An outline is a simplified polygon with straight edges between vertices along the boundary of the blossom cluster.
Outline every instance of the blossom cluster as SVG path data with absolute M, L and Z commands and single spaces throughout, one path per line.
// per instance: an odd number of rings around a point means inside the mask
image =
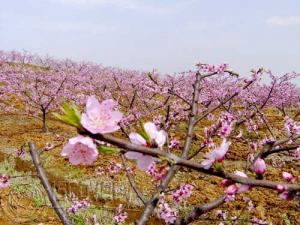
M 177 209 L 175 208 L 170 207 L 169 203 L 166 201 L 165 196 L 163 193 L 160 196 L 158 207 L 158 213 L 160 218 L 164 220 L 165 223 L 170 223 L 170 224 L 174 223 L 177 217 L 178 213 Z
M 9 177 L 7 175 L 3 174 L 1 175 L 0 184 L 0 190 L 5 188 L 9 187 L 10 183 L 9 182 Z
M 220 129 L 219 136 L 222 138 L 227 138 L 230 134 L 232 130 L 232 127 L 234 122 L 234 118 L 231 114 L 227 113 L 223 113 L 220 117 L 219 119 Z
M 190 196 L 192 193 L 193 186 L 189 184 L 181 184 L 179 188 L 175 190 L 174 189 L 171 193 L 173 199 L 176 204 L 180 204 L 184 199 L 190 197 Z
M 118 208 L 117 209 L 117 213 L 113 218 L 114 222 L 119 223 L 124 223 L 128 216 L 127 212 L 124 212 L 124 208 L 123 204 L 119 204 Z
M 118 163 L 116 163 L 113 159 L 112 163 L 111 161 L 108 167 L 108 171 L 113 174 L 115 174 L 119 172 L 122 168 L 122 164 Z
M 155 179 L 155 181 L 159 181 L 163 179 L 165 176 L 168 170 L 168 167 L 165 165 L 163 165 L 159 167 L 157 165 L 155 162 L 152 162 L 146 171 L 146 173 L 150 176 L 154 177 Z
M 232 180 L 228 179 L 223 179 L 221 183 L 222 186 L 225 187 L 226 201 L 229 202 L 234 200 L 237 193 L 243 193 L 247 192 L 250 188 L 250 186 L 249 185 L 234 183 Z M 248 177 L 244 172 L 240 171 L 236 171 L 235 174 L 241 177 L 247 178 Z
M 292 136 L 299 135 L 300 133 L 300 126 L 297 122 L 292 119 L 288 117 L 286 118 L 285 127 L 286 131 L 289 137 L 294 137 Z
M 67 211 L 72 214 L 76 214 L 79 210 L 82 211 L 83 211 L 90 206 L 90 204 L 88 200 L 87 199 L 79 200 L 74 196 L 76 195 L 73 195 L 72 198 L 71 207 L 68 208 Z
M 217 65 L 203 64 L 201 63 L 197 65 L 199 69 L 200 70 L 204 72 L 211 73 L 218 73 L 216 74 L 224 73 L 225 69 L 226 70 L 228 66 L 229 65 L 224 63 L 224 64 Z
M 229 149 L 231 142 L 227 142 L 226 138 L 225 140 L 224 138 L 220 146 L 221 147 L 215 147 L 209 152 L 205 154 L 205 160 L 203 160 L 201 164 L 204 167 L 202 168 L 208 169 L 216 162 L 222 162 L 226 154 Z

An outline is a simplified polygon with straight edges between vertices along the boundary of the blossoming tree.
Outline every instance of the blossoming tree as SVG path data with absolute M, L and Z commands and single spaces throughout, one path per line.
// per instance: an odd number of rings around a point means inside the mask
M 77 128 L 78 136 L 71 138 L 63 148 L 61 155 L 68 158 L 72 165 L 92 164 L 97 160 L 101 160 L 101 154 L 112 153 L 124 163 L 129 160 L 153 180 L 154 190 L 150 196 L 146 196 L 134 181 L 135 174 L 126 169 L 130 185 L 144 206 L 143 211 L 136 223 L 140 225 L 148 222 L 151 216 L 156 215 L 166 224 L 188 224 L 198 220 L 201 216 L 220 206 L 237 200 L 237 195 L 245 195 L 260 188 L 265 188 L 278 194 L 278 199 L 291 200 L 297 198 L 300 190 L 299 179 L 290 172 L 280 170 L 277 181 L 269 180 L 268 173 L 272 164 L 277 164 L 270 159 L 272 155 L 288 153 L 293 160 L 300 159 L 300 151 L 299 98 L 300 89 L 290 81 L 300 75 L 292 72 L 279 77 L 264 69 L 253 70 L 247 79 L 230 70 L 225 63 L 217 66 L 199 63 L 194 71 L 188 71 L 172 76 L 161 76 L 154 71 L 150 73 L 117 69 L 86 63 L 77 63 L 70 60 L 56 61 L 49 58 L 44 59 L 26 54 L 10 53 L 12 54 L 0 54 L 1 93 L 11 93 L 22 101 L 29 112 L 42 112 L 46 128 L 46 116 L 49 111 L 56 109 L 62 100 L 72 100 L 85 107 L 82 113 L 75 105 L 63 103 L 63 115 L 55 114 L 59 119 L 68 124 Z M 183 203 L 198 190 L 204 190 L 194 182 L 188 183 L 180 180 L 178 174 L 183 174 L 187 177 L 199 174 L 212 180 L 216 187 L 222 187 L 222 194 L 212 201 L 193 203 L 185 214 L 181 211 Z M 71 224 L 56 200 L 54 193 L 50 191 L 49 195 L 63 223 Z M 120 223 L 126 221 L 127 214 L 121 204 L 113 221 Z M 111 162 L 110 171 L 115 174 L 123 165 Z M 1 187 L 6 188 L 9 183 L 7 175 L 2 175 Z M 73 212 L 82 205 L 88 206 L 74 199 L 74 207 L 68 211 Z M 41 172 L 32 143 L 31 150 L 37 169 Z M 277 116 L 278 123 L 273 123 L 270 119 L 270 110 Z M 231 153 L 235 147 L 240 149 L 240 159 Z M 217 218 L 228 218 L 222 210 L 217 212 Z M 262 74 L 270 79 L 270 83 L 261 82 Z M 267 224 L 254 218 L 252 222 L 256 224 Z M 242 168 L 235 165 L 236 160 L 242 161 Z M 254 202 L 247 200 L 250 210 Z M 237 218 L 231 218 L 235 223 Z M 45 180 L 46 176 L 39 176 Z

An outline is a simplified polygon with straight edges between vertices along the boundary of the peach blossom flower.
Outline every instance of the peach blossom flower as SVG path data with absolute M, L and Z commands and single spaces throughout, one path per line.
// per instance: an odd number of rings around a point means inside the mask
M 99 103 L 95 96 L 90 96 L 87 100 L 85 114 L 84 112 L 81 116 L 81 122 L 82 126 L 93 134 L 100 133 L 104 134 L 105 133 L 110 133 L 116 131 L 120 128 L 118 124 L 122 118 L 122 114 L 119 110 L 115 110 L 116 105 L 115 101 L 111 99 L 107 100 L 105 100 L 101 103 Z
M 146 132 L 149 136 L 150 140 L 146 140 L 139 134 L 134 132 L 130 133 L 129 137 L 131 142 L 134 144 L 146 146 L 152 146 L 153 144 L 159 147 L 160 148 L 162 148 L 166 141 L 167 136 L 166 132 L 162 130 L 158 131 L 154 123 L 150 122 L 148 122 L 143 125 Z M 147 170 L 150 165 L 155 161 L 158 159 L 155 157 L 140 153 L 136 152 L 128 151 L 130 152 L 125 153 L 126 158 L 131 159 L 137 160 L 137 165 L 139 169 L 143 170 Z M 148 142 L 150 141 L 151 143 Z
M 97 159 L 98 155 L 99 154 L 96 146 L 91 138 L 82 136 L 76 136 L 78 137 L 71 138 L 66 146 L 64 146 L 63 151 L 62 149 L 61 155 L 65 157 L 68 157 L 71 164 L 76 165 L 81 164 L 79 163 L 86 164 L 91 164 Z

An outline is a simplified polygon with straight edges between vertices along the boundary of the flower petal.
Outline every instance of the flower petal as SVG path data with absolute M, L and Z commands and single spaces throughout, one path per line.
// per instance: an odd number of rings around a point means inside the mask
M 132 159 L 137 160 L 143 156 L 143 154 L 141 153 L 130 151 L 125 153 L 125 157 L 128 159 Z
M 147 143 L 146 140 L 139 134 L 134 132 L 129 134 L 130 141 L 134 144 L 140 145 L 144 145 L 144 147 Z
M 137 165 L 140 170 L 146 171 L 151 164 L 158 159 L 151 156 L 145 155 L 142 156 L 144 157 L 142 157 L 137 161 Z
M 167 133 L 165 131 L 161 130 L 160 130 L 157 135 L 155 139 L 155 141 L 158 146 L 158 147 L 162 148 L 165 143 L 167 138 Z
M 157 127 L 156 127 L 154 123 L 150 122 L 148 122 L 144 124 L 144 128 L 145 130 L 152 140 L 153 140 L 157 137 L 158 133 Z
M 86 112 L 89 117 L 97 117 L 101 109 L 101 106 L 99 102 L 96 98 L 95 96 L 89 96 L 86 103 Z

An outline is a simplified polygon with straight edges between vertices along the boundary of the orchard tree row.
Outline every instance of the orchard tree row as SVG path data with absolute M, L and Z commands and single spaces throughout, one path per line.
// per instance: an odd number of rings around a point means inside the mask
M 46 122 L 50 112 L 55 112 L 53 116 L 65 123 L 77 128 L 78 136 L 71 138 L 61 152 L 62 157 L 67 157 L 72 165 L 93 164 L 95 160 L 101 160 L 101 154 L 109 153 L 126 160 L 134 161 L 138 169 L 144 171 L 153 179 L 156 190 L 148 200 L 134 182 L 134 174 L 127 173 L 131 186 L 144 206 L 143 212 L 136 223 L 140 225 L 145 224 L 156 211 L 159 218 L 167 224 L 188 224 L 197 220 L 202 215 L 224 204 L 230 204 L 239 195 L 265 188 L 278 193 L 278 197 L 284 201 L 297 199 L 300 193 L 299 177 L 280 169 L 277 179 L 271 180 L 263 178 L 269 167 L 268 157 L 275 154 L 287 153 L 293 158 L 292 163 L 300 159 L 299 137 L 300 131 L 299 119 L 300 115 L 300 89 L 292 82 L 300 76 L 294 72 L 278 76 L 263 68 L 253 69 L 248 75 L 240 75 L 229 68 L 228 64 L 214 65 L 198 63 L 192 70 L 172 75 L 162 75 L 155 71 L 144 72 L 114 68 L 83 62 L 79 63 L 69 60 L 55 60 L 18 52 L 0 52 L 1 105 L 4 112 L 16 111 L 39 117 L 43 120 L 43 131 L 48 131 Z M 189 176 L 193 173 L 203 174 L 212 179 L 218 178 L 225 192 L 218 198 L 205 204 L 191 205 L 189 213 L 181 214 L 181 203 L 191 196 L 194 189 L 204 189 L 188 183 L 177 183 L 177 187 L 171 189 L 172 183 L 179 171 Z M 242 153 L 242 158 L 229 158 L 245 162 L 243 169 L 233 170 L 226 167 L 230 150 L 238 147 Z M 120 224 L 126 220 L 126 214 L 121 207 L 114 220 Z M 64 224 L 70 224 L 63 211 L 57 211 Z M 253 224 L 268 224 L 268 222 L 253 219 Z M 271 116 L 276 116 L 276 122 L 272 121 Z M 33 144 L 30 151 L 36 151 Z

